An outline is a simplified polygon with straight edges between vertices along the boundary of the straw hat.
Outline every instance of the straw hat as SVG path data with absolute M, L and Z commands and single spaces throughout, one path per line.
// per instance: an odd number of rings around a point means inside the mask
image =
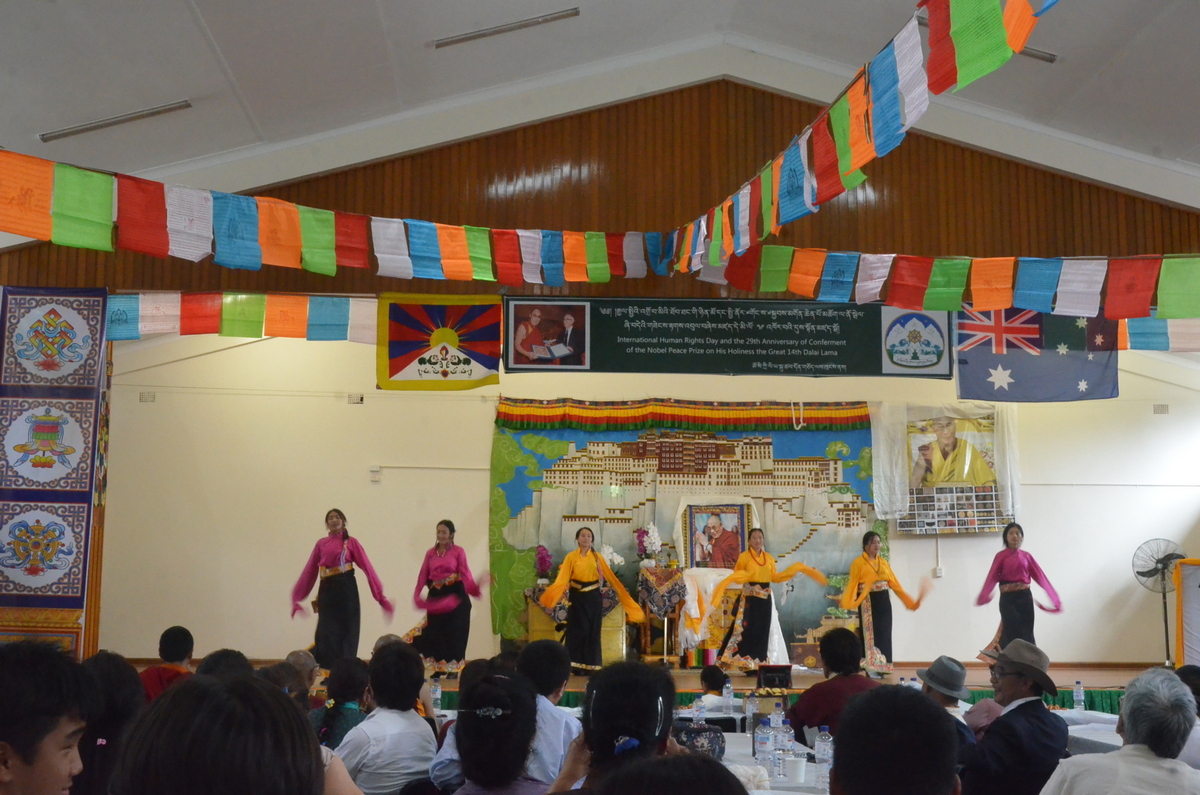
M 944 655 L 938 658 L 926 669 L 917 669 L 916 676 L 931 688 L 943 694 L 963 700 L 970 699 L 970 691 L 965 687 L 966 669 L 960 661 Z
M 1058 696 L 1058 690 L 1048 672 L 1049 661 L 1047 655 L 1035 645 L 1022 639 L 1016 639 L 999 652 L 983 650 L 981 654 L 998 662 L 1003 662 L 1039 684 L 1045 692 L 1052 696 Z

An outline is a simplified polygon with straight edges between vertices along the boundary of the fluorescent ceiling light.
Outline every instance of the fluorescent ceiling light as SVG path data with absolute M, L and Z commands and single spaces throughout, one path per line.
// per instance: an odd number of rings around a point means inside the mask
M 1058 60 L 1058 55 L 1050 52 L 1027 46 L 1017 54 L 1021 55 L 1053 64 Z M 917 16 L 919 26 L 928 28 L 929 23 L 927 17 L 921 16 Z
M 64 138 L 96 131 L 127 123 L 193 107 L 189 99 L 178 101 L 68 127 L 39 134 L 39 138 L 44 144 Z
M 569 9 L 529 18 L 522 20 L 440 39 L 434 41 L 433 46 L 437 49 L 540 25 L 560 20 L 580 16 L 580 10 L 577 6 Z

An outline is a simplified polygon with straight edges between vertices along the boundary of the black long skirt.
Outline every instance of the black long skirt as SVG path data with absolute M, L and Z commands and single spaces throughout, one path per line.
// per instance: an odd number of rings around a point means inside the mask
M 869 658 L 869 651 L 866 647 L 867 642 L 871 642 L 874 646 L 881 653 L 888 663 L 892 663 L 892 609 L 890 597 L 890 590 L 871 591 L 868 596 L 872 618 L 872 638 L 867 638 L 867 632 L 863 632 L 864 649 L 863 654 L 864 658 Z M 866 627 L 866 623 L 860 606 L 860 626 Z
M 312 652 L 319 666 L 329 669 L 336 661 L 349 657 L 356 657 L 358 653 L 361 613 L 358 589 L 354 570 L 323 578 L 320 582 L 317 598 L 318 608 L 318 620 Z
M 580 591 L 573 588 L 569 592 L 569 603 L 564 641 L 573 667 L 588 670 L 597 670 L 602 666 L 601 643 L 602 604 L 600 588 L 588 591 Z
M 1001 650 L 1015 639 L 1023 639 L 1036 645 L 1034 637 L 1034 602 L 1031 590 L 1027 588 L 1000 593 L 999 606 L 1002 627 L 999 642 Z
M 462 580 L 440 587 L 429 587 L 428 597 L 429 601 L 450 596 L 458 596 L 459 605 L 452 611 L 440 614 L 428 613 L 425 626 L 413 640 L 413 644 L 424 657 L 435 662 L 435 668 L 440 664 L 448 664 L 448 670 L 457 670 L 464 660 L 469 636 L 471 609 L 471 602 Z
M 771 620 L 772 600 L 768 598 L 748 597 L 744 593 L 735 600 L 732 610 L 734 617 L 741 616 L 740 638 L 736 638 L 738 625 L 736 619 L 727 632 L 717 656 L 722 659 L 737 657 L 763 663 L 767 662 Z

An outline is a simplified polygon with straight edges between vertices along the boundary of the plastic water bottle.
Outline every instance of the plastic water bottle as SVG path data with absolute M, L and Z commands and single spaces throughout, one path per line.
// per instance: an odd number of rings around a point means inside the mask
M 750 724 L 753 717 L 759 710 L 759 703 L 757 698 L 751 692 L 744 701 L 744 706 L 746 733 L 751 736 L 756 728 Z
M 781 728 L 783 723 L 784 715 L 781 702 L 775 702 L 773 710 L 770 716 L 770 724 L 771 728 L 777 730 Z
M 433 707 L 435 712 L 440 712 L 442 707 L 442 689 L 439 680 L 435 679 L 431 682 L 430 691 Z
M 771 758 L 772 754 L 773 735 L 767 718 L 761 718 L 759 726 L 754 730 L 754 756 L 759 765 L 767 768 L 768 772 L 772 772 Z
M 899 680 L 899 686 L 903 687 L 907 686 L 907 681 L 905 677 L 900 677 Z
M 1086 709 L 1085 691 L 1080 681 L 1076 681 L 1073 690 L 1073 706 L 1075 710 L 1082 710 Z
M 699 723 L 704 722 L 706 717 L 706 711 L 703 693 L 694 702 L 694 722 Z
M 823 793 L 829 793 L 829 775 L 832 764 L 833 750 L 833 739 L 827 726 L 820 726 L 820 732 L 816 738 L 814 752 L 817 768 L 816 786 Z
M 785 718 L 782 722 L 782 726 L 777 730 L 774 737 L 775 747 L 775 778 L 785 778 L 787 774 L 787 760 L 794 755 L 794 748 L 795 736 L 789 720 Z
M 734 690 L 730 679 L 726 678 L 722 693 L 724 701 L 724 714 L 730 717 L 733 713 Z

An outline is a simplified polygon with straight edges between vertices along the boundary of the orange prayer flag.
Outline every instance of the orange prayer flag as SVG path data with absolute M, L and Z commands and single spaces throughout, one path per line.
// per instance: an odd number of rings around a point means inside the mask
M 979 311 L 992 311 L 1011 308 L 1013 304 L 1013 285 L 1015 258 L 988 258 L 972 259 L 969 279 L 972 309 Z
M 442 261 L 443 273 L 447 279 L 469 281 L 474 278 L 474 271 L 470 258 L 465 227 L 441 224 L 435 224 Z
M 788 283 L 788 290 L 802 297 L 814 298 L 816 294 L 816 287 L 822 273 L 826 256 L 826 251 L 822 249 L 796 249 L 794 253 Z
M 564 266 L 564 277 L 567 282 L 589 282 L 588 277 L 585 234 L 580 232 L 563 231 Z
M 1118 319 L 1118 325 L 1117 350 L 1130 350 L 1130 345 L 1128 327 L 1128 323 L 1126 319 Z
M 50 240 L 52 231 L 51 207 L 55 168 L 54 162 L 7 151 L 0 150 L 0 231 L 42 240 Z
M 779 203 L 778 199 L 780 191 L 780 183 L 782 166 L 784 158 L 782 154 L 772 162 L 772 190 L 775 194 L 774 209 L 773 216 L 770 220 L 771 234 L 778 236 L 782 228 L 779 222 Z
M 259 222 L 258 229 L 263 264 L 301 269 L 302 238 L 299 211 L 296 205 L 290 202 L 266 197 L 255 197 L 257 205 Z
M 857 170 L 874 159 L 876 155 L 871 129 L 871 116 L 873 104 L 868 92 L 868 86 L 865 72 L 860 69 L 859 75 L 847 90 L 847 96 L 850 113 L 849 141 L 851 149 L 851 161 L 848 173 Z
M 732 211 L 733 201 L 731 197 L 722 204 L 723 222 L 723 233 L 722 244 L 726 262 L 734 254 L 735 242 L 734 238 L 735 228 L 732 218 Z
M 1015 52 L 1019 53 L 1024 49 L 1029 38 L 1038 21 L 1028 0 L 1007 0 L 1003 14 L 1003 22 L 1006 30 L 1009 47 Z
M 281 337 L 306 338 L 307 334 L 309 297 L 304 295 L 298 296 L 274 294 L 268 294 L 266 298 L 264 327 L 263 334 L 268 337 Z

